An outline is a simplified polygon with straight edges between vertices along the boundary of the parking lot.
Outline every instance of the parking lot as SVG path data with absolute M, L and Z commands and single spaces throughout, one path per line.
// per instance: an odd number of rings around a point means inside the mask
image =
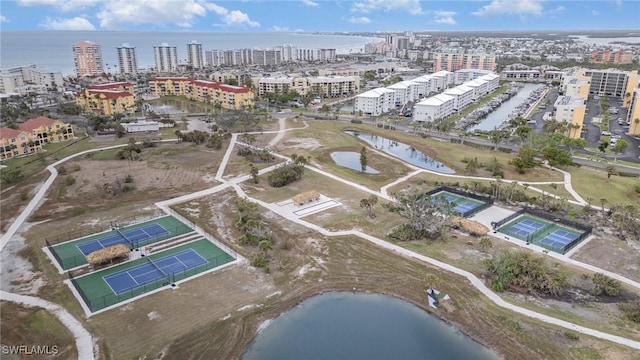
M 611 135 L 627 141 L 629 145 L 623 154 L 619 155 L 617 159 L 627 161 L 640 162 L 640 137 L 631 137 L 626 134 L 630 129 L 626 125 L 627 109 L 623 108 L 621 99 L 613 97 L 609 97 L 609 101 L 610 109 L 613 108 L 619 109 L 617 114 L 609 114 L 610 119 L 609 124 L 609 131 Z M 597 148 L 601 141 L 605 139 L 599 127 L 591 123 L 592 117 L 601 117 L 599 103 L 600 99 L 594 99 L 593 95 L 590 95 L 587 104 L 587 111 L 585 117 L 585 127 L 587 130 L 585 137 L 587 141 L 587 147 L 593 148 Z M 622 124 L 618 124 L 618 118 L 623 120 Z

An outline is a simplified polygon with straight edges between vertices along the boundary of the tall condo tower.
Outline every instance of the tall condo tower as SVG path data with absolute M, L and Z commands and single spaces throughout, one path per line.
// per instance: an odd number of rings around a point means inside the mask
M 138 74 L 138 66 L 136 54 L 136 48 L 133 46 L 131 46 L 127 43 L 123 43 L 122 46 L 116 47 L 120 71 L 123 74 Z
M 203 55 L 202 44 L 197 42 L 198 41 L 194 40 L 192 42 L 187 44 L 188 64 L 194 69 L 202 69 L 204 66 Z
M 158 72 L 172 72 L 178 70 L 178 61 L 177 50 L 176 46 L 169 45 L 168 43 L 163 43 L 159 46 L 154 46 L 155 64 Z
M 80 41 L 72 46 L 73 53 L 76 72 L 79 77 L 90 75 L 101 75 L 104 71 L 102 59 L 101 48 L 100 46 L 90 41 Z

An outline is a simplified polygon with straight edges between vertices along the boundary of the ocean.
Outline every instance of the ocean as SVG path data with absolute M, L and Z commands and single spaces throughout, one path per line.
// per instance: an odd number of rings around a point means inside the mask
M 270 48 L 275 46 L 290 45 L 302 48 L 336 48 L 338 53 L 361 53 L 366 43 L 384 41 L 379 38 L 343 35 L 323 35 L 279 32 L 178 32 L 135 31 L 0 31 L 0 67 L 8 67 L 33 64 L 43 68 L 60 71 L 65 75 L 74 74 L 75 70 L 71 47 L 75 42 L 87 40 L 101 45 L 104 66 L 106 71 L 115 71 L 117 63 L 116 47 L 126 43 L 136 47 L 139 68 L 145 68 L 154 65 L 153 47 L 165 42 L 177 46 L 179 61 L 184 62 L 187 56 L 186 44 L 195 40 L 203 45 L 203 51 L 218 49 L 227 50 L 245 48 Z

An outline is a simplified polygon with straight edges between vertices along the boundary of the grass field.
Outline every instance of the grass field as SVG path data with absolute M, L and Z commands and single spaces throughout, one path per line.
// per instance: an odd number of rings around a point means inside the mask
M 591 199 L 590 203 L 593 205 L 601 205 L 601 199 L 606 199 L 605 207 L 612 205 L 631 205 L 640 206 L 640 193 L 635 192 L 635 187 L 640 185 L 640 179 L 637 177 L 622 177 L 614 175 L 608 181 L 606 172 L 592 170 L 585 168 L 573 168 L 569 170 L 572 175 L 572 184 L 574 189 L 586 200 Z
M 116 295 L 109 285 L 104 279 L 105 276 L 119 272 L 149 262 L 144 257 L 136 260 L 95 272 L 76 278 L 75 282 L 83 295 L 83 299 L 91 311 L 96 311 L 143 294 L 167 285 L 168 280 L 164 278 L 155 281 Z M 175 254 L 188 249 L 193 250 L 209 262 L 173 275 L 169 274 L 173 282 L 182 280 L 207 270 L 212 269 L 227 263 L 233 260 L 233 258 L 215 245 L 206 239 L 202 239 L 150 255 L 147 258 L 154 260 Z
M 113 235 L 117 235 L 117 231 L 113 230 L 109 232 L 96 234 L 65 242 L 53 245 L 51 249 L 61 261 L 60 265 L 64 270 L 87 264 L 85 255 L 78 249 L 77 245 L 83 243 Z M 169 234 L 149 239 L 150 243 L 156 242 L 162 240 L 173 237 L 193 231 L 193 230 L 178 220 L 171 216 L 167 216 L 140 223 L 134 225 L 121 228 L 120 231 L 127 231 L 153 224 L 160 224 Z M 69 234 L 62 235 L 66 238 Z M 50 242 L 55 243 L 50 240 Z

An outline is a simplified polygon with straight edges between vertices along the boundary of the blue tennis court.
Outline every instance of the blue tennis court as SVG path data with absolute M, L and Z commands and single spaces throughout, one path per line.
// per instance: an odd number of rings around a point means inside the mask
M 569 244 L 574 240 L 578 238 L 579 234 L 568 231 L 561 229 L 556 229 L 555 231 L 549 234 L 539 241 L 540 243 L 547 246 L 558 249 L 562 249 Z
M 432 196 L 441 196 L 449 203 L 454 205 L 451 211 L 461 214 L 465 214 L 470 211 L 480 206 L 482 203 L 475 202 L 468 199 L 464 197 L 458 196 L 444 191 L 435 194 Z
M 95 251 L 118 244 L 124 244 L 128 246 L 138 246 L 140 242 L 159 236 L 169 234 L 169 231 L 157 223 L 153 223 L 145 226 L 134 229 L 122 231 L 117 230 L 108 234 L 103 237 L 78 244 L 75 246 L 86 256 Z
M 539 222 L 535 221 L 529 218 L 525 218 L 525 219 L 515 223 L 509 227 L 506 231 L 518 236 L 525 237 L 534 232 L 542 228 L 546 224 Z
M 183 251 L 164 257 L 127 269 L 103 277 L 104 281 L 108 284 L 114 293 L 118 295 L 161 279 L 165 278 L 174 273 L 208 263 L 202 256 L 192 249 L 187 249 Z

